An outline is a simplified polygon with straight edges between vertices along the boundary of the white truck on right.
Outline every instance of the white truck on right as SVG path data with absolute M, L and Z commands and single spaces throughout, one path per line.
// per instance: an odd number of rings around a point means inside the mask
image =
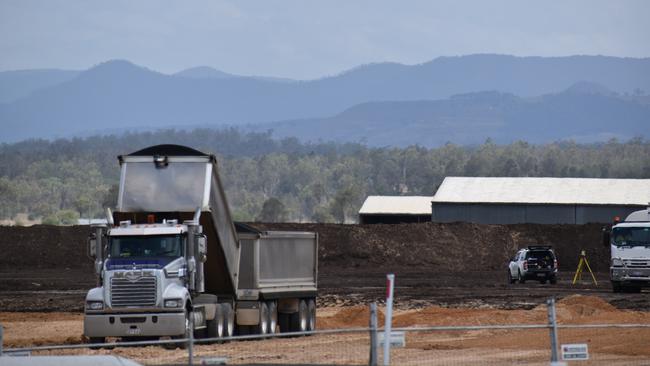
M 611 255 L 610 275 L 613 292 L 640 292 L 643 287 L 650 287 L 650 205 L 646 209 L 633 212 L 627 216 L 624 221 L 614 223 L 610 230 L 606 228 L 603 231 L 603 244 L 610 247 Z

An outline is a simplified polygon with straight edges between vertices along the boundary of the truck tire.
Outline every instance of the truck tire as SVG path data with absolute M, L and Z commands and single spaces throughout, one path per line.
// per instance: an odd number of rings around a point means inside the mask
M 266 302 L 260 302 L 259 313 L 259 321 L 257 325 L 253 326 L 253 334 L 267 335 L 269 328 L 269 310 Z
M 170 337 L 173 339 L 178 339 L 189 338 L 192 331 L 191 326 L 190 316 L 192 316 L 191 312 L 192 311 L 186 308 L 185 311 L 185 327 L 184 334 Z M 182 342 L 180 343 L 173 343 L 167 344 L 165 348 L 172 349 L 178 348 L 183 350 L 187 348 L 187 342 Z
M 267 302 L 268 314 L 268 334 L 274 334 L 278 331 L 276 331 L 278 323 L 278 318 L 277 303 L 274 301 L 269 301 Z
M 230 337 L 234 336 L 235 330 L 235 314 L 230 303 L 222 303 L 221 306 L 223 311 L 224 317 L 224 330 L 223 337 Z
M 550 278 L 550 284 L 557 284 L 557 278 L 558 277 L 554 276 Z
M 307 302 L 308 314 L 308 321 L 307 330 L 310 331 L 314 331 L 316 328 L 316 303 L 314 299 L 309 299 L 308 304 Z
M 308 323 L 308 307 L 306 302 L 302 298 L 299 302 L 299 311 L 291 314 L 290 322 L 290 326 L 291 332 L 303 332 L 307 331 Z
M 622 292 L 622 288 L 623 289 L 620 283 L 621 282 L 612 282 L 612 288 L 614 293 L 618 293 Z
M 509 269 L 507 272 L 508 283 L 510 284 L 514 284 L 516 281 L 517 280 L 513 278 L 511 273 Z
M 207 325 L 208 335 L 209 338 L 224 338 L 225 318 L 223 308 L 217 303 L 216 309 L 215 318 L 207 321 Z

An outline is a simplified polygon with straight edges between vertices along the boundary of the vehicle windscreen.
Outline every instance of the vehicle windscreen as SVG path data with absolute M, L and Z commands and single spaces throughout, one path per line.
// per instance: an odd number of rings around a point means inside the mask
M 178 257 L 182 256 L 182 239 L 180 235 L 159 235 L 157 236 L 124 236 L 112 237 L 110 240 L 109 249 L 110 257 L 114 259 L 123 258 L 145 258 Z
M 613 229 L 612 234 L 614 245 L 619 246 L 650 246 L 650 227 L 619 227 Z
M 532 250 L 526 253 L 526 259 L 534 259 L 540 261 L 548 262 L 552 262 L 554 260 L 554 256 L 552 252 L 548 250 Z

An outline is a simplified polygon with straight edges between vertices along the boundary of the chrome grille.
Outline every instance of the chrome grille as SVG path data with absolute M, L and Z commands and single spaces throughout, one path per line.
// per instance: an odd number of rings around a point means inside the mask
M 111 279 L 111 303 L 112 307 L 152 307 L 156 305 L 156 277 L 142 277 L 134 281 L 123 278 L 114 278 Z
M 650 262 L 649 264 L 647 260 L 637 260 L 631 259 L 633 260 L 626 260 L 625 262 L 626 266 L 630 267 L 631 268 L 650 268 Z

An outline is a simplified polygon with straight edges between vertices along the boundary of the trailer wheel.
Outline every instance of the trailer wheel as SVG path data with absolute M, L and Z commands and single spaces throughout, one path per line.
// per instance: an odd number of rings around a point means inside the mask
M 225 315 L 222 307 L 218 304 L 216 308 L 215 319 L 207 321 L 208 337 L 211 338 L 223 338 L 224 334 Z
M 254 328 L 253 333 L 263 335 L 267 334 L 269 330 L 269 310 L 266 302 L 260 302 L 259 315 L 259 322 Z
M 268 315 L 268 327 L 269 325 L 268 332 L 270 334 L 274 334 L 277 332 L 276 330 L 278 323 L 278 316 L 277 305 L 275 301 L 269 301 L 268 303 L 267 301 Z
M 307 330 L 312 331 L 316 329 L 316 304 L 314 299 L 309 299 L 307 306 L 308 308 L 308 319 Z
M 308 323 L 308 306 L 304 300 L 300 300 L 299 305 L 299 311 L 291 314 L 290 327 L 292 332 L 303 332 L 307 331 Z
M 224 303 L 220 305 L 223 307 L 224 319 L 224 337 L 230 337 L 234 336 L 235 330 L 235 313 L 230 303 Z

